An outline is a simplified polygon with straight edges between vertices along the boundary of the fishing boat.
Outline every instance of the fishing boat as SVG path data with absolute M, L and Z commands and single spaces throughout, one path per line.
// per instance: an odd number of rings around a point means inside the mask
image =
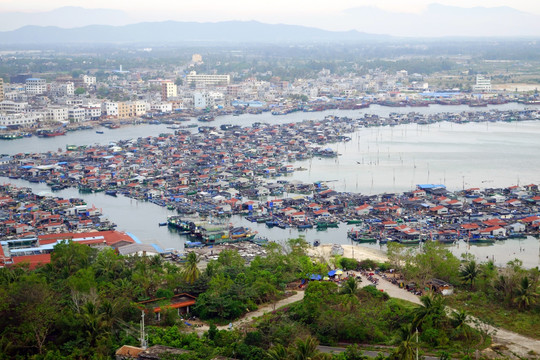
M 107 190 L 106 189 L 105 194 L 108 195 L 116 197 L 117 195 L 117 191 L 115 190 Z
M 104 131 L 96 130 L 96 133 L 99 134 L 104 134 Z
M 403 245 L 416 245 L 420 244 L 421 240 L 420 238 L 410 238 L 412 239 L 404 238 L 398 238 L 398 242 Z
M 67 133 L 64 130 L 60 129 L 41 129 L 36 132 L 36 135 L 40 137 L 54 137 L 64 135 Z
M 183 219 L 178 216 L 176 216 L 172 215 L 167 218 L 167 222 L 168 226 L 176 229 L 182 232 L 188 233 L 194 228 L 195 224 L 190 220 Z
M 10 140 L 21 139 L 23 136 L 21 134 L 15 133 L 7 133 L 3 134 L 0 134 L 0 140 Z
M 373 237 L 369 231 L 360 230 L 350 229 L 347 233 L 348 238 L 354 241 L 363 243 L 372 242 L 376 242 L 376 238 Z
M 339 224 L 337 222 L 333 221 L 320 221 L 316 223 L 317 229 L 336 228 L 340 227 L 339 226 Z
M 215 117 L 211 115 L 203 115 L 198 118 L 198 121 L 203 122 L 210 122 L 215 120 Z
M 230 230 L 230 239 L 233 240 L 249 240 L 254 238 L 256 234 L 252 232 L 249 228 L 241 227 L 235 227 Z
M 495 243 L 496 239 L 494 236 L 488 235 L 481 235 L 473 234 L 467 241 L 469 242 L 467 243 L 480 244 L 491 244 Z
M 358 224 L 362 223 L 362 220 L 360 219 L 347 219 L 346 222 L 347 225 Z

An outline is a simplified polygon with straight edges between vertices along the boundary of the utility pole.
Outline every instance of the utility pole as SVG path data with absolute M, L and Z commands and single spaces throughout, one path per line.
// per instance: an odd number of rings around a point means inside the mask
M 141 348 L 146 349 L 147 347 L 147 341 L 145 331 L 145 326 L 144 322 L 145 314 L 144 310 L 141 310 L 141 314 L 140 333 L 140 340 Z
M 419 358 L 418 340 L 418 328 L 416 328 L 416 346 L 417 344 L 416 353 L 416 360 L 420 359 Z

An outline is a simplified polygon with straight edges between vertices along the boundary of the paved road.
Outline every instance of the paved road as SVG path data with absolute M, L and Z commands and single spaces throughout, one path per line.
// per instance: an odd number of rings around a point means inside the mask
M 336 354 L 345 351 L 345 348 L 341 347 L 334 347 L 319 345 L 318 350 L 324 353 L 334 353 Z M 364 355 L 374 358 L 379 354 L 379 351 L 365 350 L 363 352 Z M 428 356 L 423 356 L 422 359 L 429 360 L 437 360 L 440 358 L 436 357 Z M 385 356 L 387 356 L 391 353 L 382 351 L 380 352 Z

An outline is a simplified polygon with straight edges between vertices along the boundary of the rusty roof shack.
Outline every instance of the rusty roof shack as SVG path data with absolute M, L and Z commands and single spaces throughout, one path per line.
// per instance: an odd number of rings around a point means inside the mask
M 116 360 L 131 360 L 135 359 L 140 360 L 151 360 L 170 359 L 172 354 L 172 356 L 185 354 L 190 352 L 188 350 L 180 349 L 167 346 L 159 345 L 155 345 L 150 347 L 146 349 L 141 348 L 132 346 L 124 345 L 116 351 L 115 356 Z
M 453 286 L 450 284 L 442 280 L 433 278 L 435 279 L 428 280 L 426 284 L 428 286 L 429 286 L 431 290 L 437 293 L 439 293 L 446 296 L 447 295 L 452 295 L 453 293 Z
M 155 314 L 157 322 L 161 320 L 161 312 L 167 309 L 177 309 L 179 315 L 184 313 L 189 314 L 190 306 L 194 305 L 196 301 L 196 297 L 186 293 L 182 293 L 173 296 L 170 298 L 165 297 L 153 299 L 148 300 L 137 303 L 138 307 L 143 310 L 147 313 L 151 313 Z

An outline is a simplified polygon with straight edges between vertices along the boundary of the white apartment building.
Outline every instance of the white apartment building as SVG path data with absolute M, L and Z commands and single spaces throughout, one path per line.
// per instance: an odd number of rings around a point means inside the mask
M 47 89 L 46 79 L 34 78 L 29 78 L 27 79 L 26 80 L 25 87 L 25 91 L 27 94 L 34 95 L 38 95 L 46 93 Z
M 54 82 L 50 85 L 50 89 L 49 92 L 51 95 L 58 96 L 73 96 L 74 94 L 75 89 L 74 84 L 73 82 L 62 82 L 60 83 Z
M 81 74 L 80 77 L 82 80 L 85 86 L 93 86 L 97 84 L 97 80 L 95 76 L 91 76 L 83 74 Z
M 68 118 L 70 122 L 83 122 L 85 119 L 85 110 L 84 108 L 76 107 L 72 107 L 74 108 L 69 108 L 68 113 Z
M 97 120 L 101 117 L 102 113 L 102 109 L 100 105 L 98 104 L 91 104 L 81 107 L 84 109 L 85 113 L 85 120 Z
M 193 105 L 195 109 L 203 109 L 209 107 L 213 107 L 213 103 L 212 98 L 209 93 L 205 92 L 195 92 L 193 95 Z
M 25 112 L 28 108 L 29 106 L 27 102 L 18 102 L 7 100 L 3 100 L 5 101 L 0 102 L 0 112 L 12 113 L 16 113 Z
M 203 85 L 210 85 L 212 86 L 221 85 L 225 86 L 230 84 L 230 75 L 219 75 L 197 74 L 194 70 L 186 76 L 186 81 L 187 85 L 195 84 L 196 86 Z
M 105 102 L 101 104 L 102 112 L 102 113 L 106 115 L 107 116 L 111 116 L 116 117 L 119 115 L 118 108 L 118 103 L 116 102 Z
M 21 113 L 17 114 L 3 114 L 5 115 L 0 114 L 0 126 L 12 126 L 16 125 L 21 126 L 30 126 L 43 119 L 43 115 L 39 113 Z
M 46 120 L 51 121 L 64 122 L 68 120 L 68 107 L 55 106 L 53 107 L 48 107 L 46 113 Z
M 0 78 L 0 101 L 3 101 L 4 99 L 4 89 L 3 78 Z
M 472 90 L 478 92 L 489 92 L 492 90 L 490 78 L 484 76 L 479 74 L 477 74 L 476 79 L 476 83 L 477 84 L 473 85 Z
M 172 103 L 153 103 L 155 104 L 150 104 L 150 109 L 148 109 L 152 112 L 155 112 L 168 113 L 172 112 Z

